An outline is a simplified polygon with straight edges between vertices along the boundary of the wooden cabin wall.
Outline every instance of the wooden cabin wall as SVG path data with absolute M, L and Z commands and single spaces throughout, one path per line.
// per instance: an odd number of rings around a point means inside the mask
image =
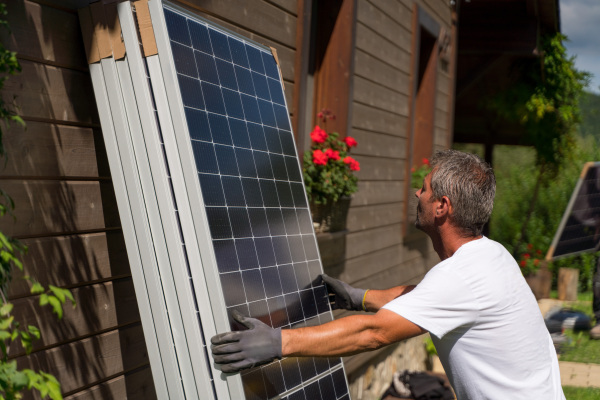
M 357 287 L 375 289 L 418 283 L 429 269 L 439 261 L 427 237 L 420 232 L 404 235 L 403 226 L 406 217 L 404 209 L 407 162 L 407 147 L 410 143 L 409 130 L 412 96 L 411 69 L 412 61 L 413 9 L 415 0 L 358 0 L 354 60 L 352 127 L 348 135 L 355 137 L 359 144 L 352 152 L 361 165 L 359 173 L 359 189 L 353 198 L 348 220 L 348 234 L 321 236 L 319 241 L 326 272 Z M 447 148 L 451 139 L 450 119 L 452 82 L 451 69 L 442 67 L 438 62 L 435 99 L 434 150 Z M 451 31 L 451 10 L 446 0 L 422 0 L 415 2 L 449 32 Z M 350 375 L 361 374 L 371 361 L 384 353 L 391 354 L 392 349 L 384 349 L 379 352 L 365 353 L 345 359 L 346 370 Z M 348 314 L 342 311 L 338 317 Z M 409 213 L 417 212 L 410 208 Z
M 76 309 L 67 304 L 61 321 L 46 308 L 38 307 L 39 297 L 29 294 L 30 284 L 22 279 L 23 274 L 16 272 L 9 290 L 10 300 L 15 304 L 14 315 L 23 323 L 40 327 L 42 339 L 34 342 L 34 350 L 28 357 L 20 346 L 11 346 L 10 357 L 17 360 L 19 367 L 39 369 L 53 374 L 60 380 L 65 398 L 89 399 L 102 398 L 133 398 L 146 399 L 155 397 L 154 388 L 136 300 L 91 82 L 82 41 L 75 1 L 39 1 L 20 0 L 6 3 L 11 33 L 3 32 L 1 40 L 11 51 L 16 51 L 23 72 L 6 80 L 2 96 L 25 121 L 27 127 L 14 126 L 6 131 L 3 139 L 7 154 L 6 163 L 0 170 L 0 187 L 15 200 L 14 218 L 6 216 L 0 220 L 0 231 L 21 240 L 29 249 L 23 260 L 25 272 L 45 285 L 51 284 L 71 289 L 77 303 Z

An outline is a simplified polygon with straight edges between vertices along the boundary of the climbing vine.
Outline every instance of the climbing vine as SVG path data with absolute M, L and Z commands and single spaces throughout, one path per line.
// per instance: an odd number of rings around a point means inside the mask
M 14 268 L 24 271 L 20 257 L 26 253 L 27 249 L 21 242 L 0 232 L 0 400 L 22 399 L 24 391 L 36 390 L 43 399 L 48 397 L 53 400 L 62 399 L 60 384 L 54 376 L 45 372 L 18 368 L 16 360 L 9 359 L 10 347 L 14 344 L 20 344 L 28 355 L 33 349 L 33 341 L 40 338 L 40 331 L 36 326 L 30 325 L 25 326 L 17 320 L 13 313 L 14 305 L 9 301 L 7 293 Z M 29 276 L 24 276 L 31 284 L 31 293 L 39 296 L 39 305 L 44 306 L 50 306 L 59 319 L 63 316 L 63 306 L 68 299 L 75 306 L 74 299 L 70 291 L 51 285 L 46 288 Z M 3 143 L 3 134 L 14 124 L 25 125 L 23 119 L 17 114 L 13 105 L 6 102 L 4 98 L 0 96 L 0 156 L 6 160 L 7 155 Z M 3 43 L 0 43 L 0 92 L 2 91 L 5 81 L 12 75 L 19 73 L 21 69 L 15 52 L 6 49 Z M 4 190 L 0 189 L 0 217 L 12 216 L 15 205 L 12 199 Z M 0 2 L 0 29 L 8 29 L 6 4 Z

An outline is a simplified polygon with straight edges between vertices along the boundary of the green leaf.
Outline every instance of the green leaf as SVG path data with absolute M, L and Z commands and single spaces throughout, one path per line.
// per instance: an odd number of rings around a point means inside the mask
M 47 294 L 42 294 L 40 297 L 40 306 L 44 306 L 48 304 L 49 302 L 49 295 Z
M 10 316 L 8 317 L 2 317 L 0 320 L 0 329 L 3 330 L 8 330 L 11 326 L 14 320 L 14 316 Z
M 0 314 L 1 316 L 5 316 L 9 314 L 13 309 L 14 305 L 11 303 L 4 303 L 0 308 Z
M 40 339 L 41 335 L 40 336 L 40 331 L 37 327 L 32 325 L 28 325 L 28 330 L 31 335 L 36 339 Z
M 45 290 L 43 286 L 38 282 L 34 282 L 31 288 L 30 292 L 33 294 L 40 294 L 45 292 Z
M 62 303 L 60 301 L 56 296 L 48 295 L 48 301 L 52 308 L 54 313 L 56 313 L 59 319 L 62 319 L 63 313 Z
M 53 285 L 49 285 L 49 288 L 52 293 L 59 299 L 61 303 L 64 303 L 66 300 L 65 289 L 62 289 L 57 287 Z

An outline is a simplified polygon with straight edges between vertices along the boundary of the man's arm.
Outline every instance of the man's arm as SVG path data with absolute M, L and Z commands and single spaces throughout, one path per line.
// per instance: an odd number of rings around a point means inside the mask
M 399 286 L 384 290 L 371 290 L 367 291 L 365 298 L 365 307 L 367 311 L 377 312 L 386 304 L 398 297 L 408 293 L 414 289 L 417 285 L 410 285 L 406 286 Z
M 248 328 L 248 330 L 224 333 L 211 338 L 213 358 L 218 367 L 224 372 L 232 373 L 266 363 L 283 356 L 344 356 L 380 348 L 395 342 L 425 333 L 424 329 L 395 313 L 384 309 L 373 315 L 357 315 L 344 318 L 318 326 L 294 329 L 274 329 L 256 319 L 245 317 L 234 311 L 233 318 Z
M 379 311 L 374 315 L 353 315 L 318 326 L 303 328 L 282 330 L 282 356 L 346 356 L 366 351 L 378 349 L 387 345 L 422 334 L 427 332 L 414 323 L 391 311 L 383 309 Z

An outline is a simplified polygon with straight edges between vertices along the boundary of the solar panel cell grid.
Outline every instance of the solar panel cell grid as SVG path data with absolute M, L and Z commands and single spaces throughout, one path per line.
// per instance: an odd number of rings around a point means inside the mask
M 325 288 L 318 280 L 321 269 L 316 242 L 307 203 L 277 65 L 272 55 L 248 43 L 165 8 L 165 14 L 195 159 L 218 270 L 232 329 L 243 329 L 230 318 L 232 309 L 259 319 L 272 326 L 288 328 L 311 320 L 320 321 L 331 320 L 331 313 Z M 281 395 L 330 370 L 342 371 L 339 358 L 331 361 L 326 358 L 289 358 L 242 373 L 242 379 L 247 399 L 267 399 Z M 331 371 L 305 389 L 325 394 L 325 399 L 337 399 Z M 309 392 L 297 391 L 304 395 Z

